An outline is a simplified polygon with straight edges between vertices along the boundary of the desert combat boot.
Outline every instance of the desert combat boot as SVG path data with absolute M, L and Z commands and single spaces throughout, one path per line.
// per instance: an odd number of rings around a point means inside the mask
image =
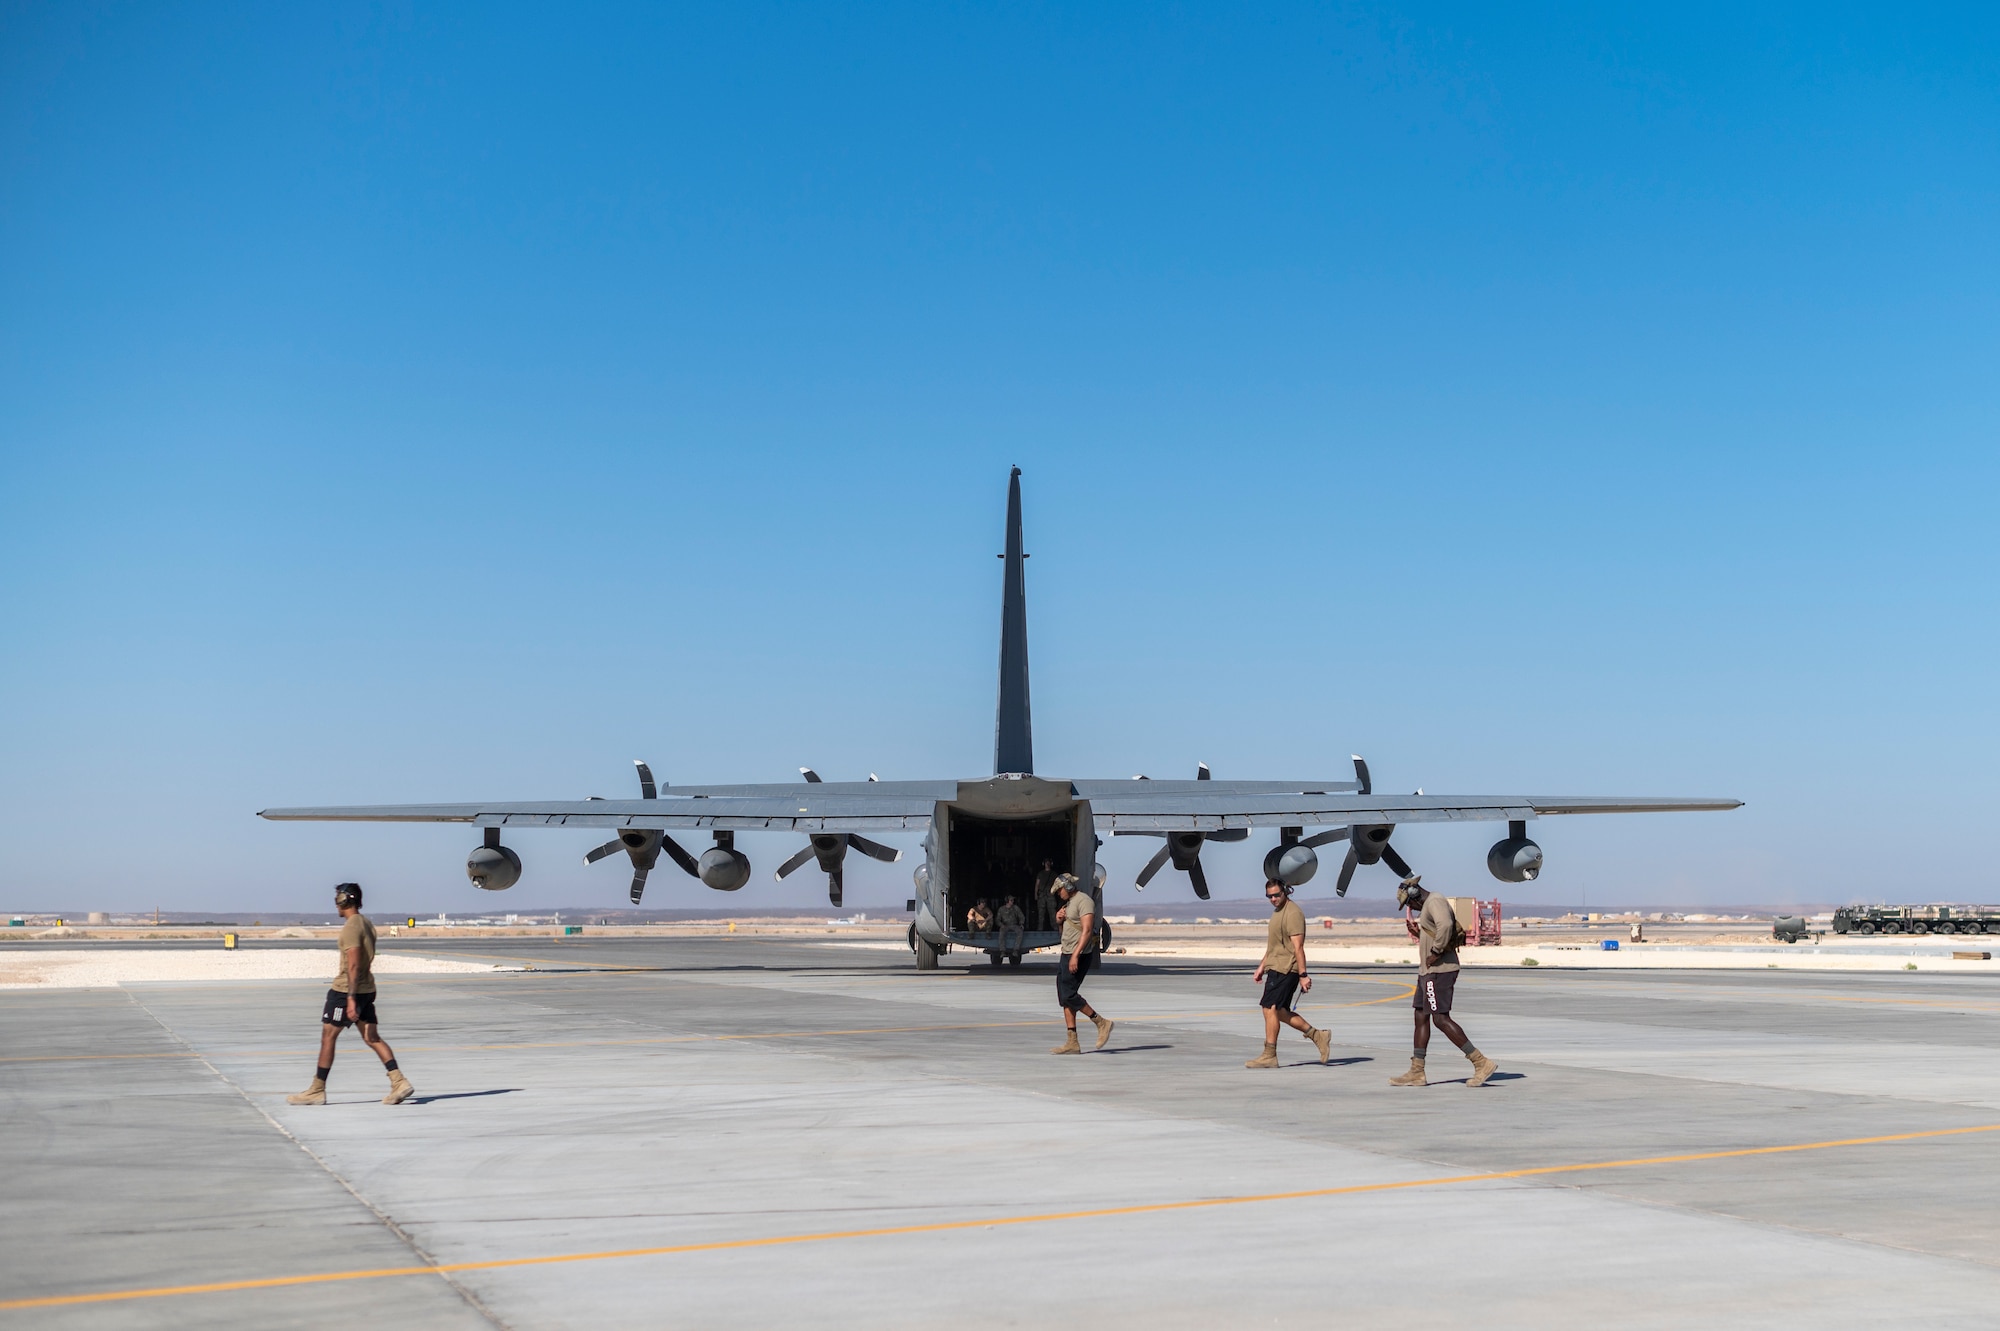
M 1398 1086 L 1422 1086 L 1427 1084 L 1424 1058 L 1412 1057 L 1410 1069 L 1400 1076 L 1390 1079 L 1390 1084 Z
M 1055 1055 L 1078 1054 L 1082 1053 L 1078 1040 L 1077 1032 L 1073 1029 L 1069 1029 L 1067 1036 L 1067 1040 L 1065 1044 L 1051 1050 L 1050 1053 Z
M 1466 1051 L 1466 1055 L 1473 1066 L 1473 1071 L 1466 1081 L 1466 1086 L 1475 1087 L 1484 1085 L 1497 1069 L 1497 1064 L 1474 1047 Z
M 1262 1046 L 1262 1053 L 1256 1058 L 1246 1062 L 1245 1067 L 1253 1069 L 1266 1069 L 1277 1068 L 1279 1064 L 1275 1044 L 1267 1043 Z
M 415 1095 L 414 1086 L 398 1068 L 390 1072 L 390 1092 L 381 1100 L 384 1105 L 393 1105 L 402 1103 Z
M 305 1091 L 287 1096 L 287 1103 L 294 1105 L 324 1105 L 326 1101 L 326 1082 L 322 1079 L 316 1077 Z
M 1097 1030 L 1097 1039 L 1095 1048 L 1100 1051 L 1106 1046 L 1112 1034 L 1115 1024 L 1112 1020 L 1099 1016 L 1092 1016 L 1091 1019 Z
M 1318 1061 L 1323 1065 L 1328 1063 L 1330 1059 L 1330 1032 L 1323 1029 L 1314 1029 L 1308 1037 L 1314 1045 L 1318 1054 Z

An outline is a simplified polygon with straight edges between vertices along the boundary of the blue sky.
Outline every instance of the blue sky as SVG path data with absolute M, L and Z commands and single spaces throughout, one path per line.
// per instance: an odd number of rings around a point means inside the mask
M 1038 766 L 1048 775 L 1329 775 L 1362 751 L 1386 790 L 1731 794 L 1736 814 L 1543 822 L 1544 879 L 1504 890 L 1483 874 L 1491 828 L 1412 829 L 1398 842 L 1438 886 L 1523 900 L 1663 903 L 2000 897 L 1992 862 L 2000 210 L 2000 21 L 1977 9 L 1179 6 L 743 6 L 700 7 L 8 6 L 0 39 L 0 908 L 316 909 L 349 876 L 398 909 L 490 909 L 463 879 L 464 829 L 271 826 L 250 816 L 263 805 L 626 794 L 638 755 L 671 781 L 984 774 L 990 765 L 1005 470 L 1025 468 Z M 529 875 L 506 905 L 618 903 L 626 875 L 579 862 L 591 836 L 520 836 Z M 820 899 L 816 876 L 769 882 L 792 837 L 750 838 L 758 905 Z M 900 904 L 908 862 L 855 870 L 849 900 Z M 1247 894 L 1256 845 L 1213 856 L 1212 876 Z M 662 874 L 648 904 L 722 904 L 690 880 Z M 1107 847 L 1117 902 L 1147 848 Z

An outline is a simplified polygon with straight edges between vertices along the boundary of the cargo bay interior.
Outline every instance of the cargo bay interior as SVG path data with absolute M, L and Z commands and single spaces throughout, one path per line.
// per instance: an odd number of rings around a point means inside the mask
M 1034 883 L 1045 859 L 1051 862 L 1056 873 L 1075 872 L 1076 816 L 1074 810 L 1032 819 L 992 819 L 955 810 L 949 815 L 948 904 L 949 927 L 955 931 L 966 929 L 966 914 L 975 903 L 984 899 L 996 912 L 1006 896 L 1014 895 L 1028 915 L 1028 928 L 1037 927 L 1033 896 Z

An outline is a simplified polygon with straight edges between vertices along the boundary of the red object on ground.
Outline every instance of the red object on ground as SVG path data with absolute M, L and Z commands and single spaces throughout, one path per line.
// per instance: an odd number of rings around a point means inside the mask
M 1502 926 L 1502 904 L 1497 898 L 1489 901 L 1476 902 L 1475 927 L 1468 933 L 1467 944 L 1472 946 L 1497 945 L 1501 942 Z M 1415 913 L 1405 907 L 1405 927 L 1413 943 L 1419 939 L 1419 930 Z
M 1497 898 L 1489 901 L 1477 903 L 1477 917 L 1475 934 L 1470 941 L 1475 945 L 1497 945 L 1501 942 L 1502 920 L 1502 904 Z

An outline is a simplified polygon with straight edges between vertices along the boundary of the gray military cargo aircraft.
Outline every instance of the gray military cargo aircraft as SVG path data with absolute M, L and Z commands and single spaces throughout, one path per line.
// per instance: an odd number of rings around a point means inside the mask
M 1187 875 L 1196 897 L 1210 896 L 1200 857 L 1205 843 L 1245 841 L 1255 829 L 1276 828 L 1278 839 L 1263 860 L 1266 875 L 1297 887 L 1316 875 L 1319 846 L 1347 843 L 1334 891 L 1344 897 L 1357 867 L 1380 864 L 1407 879 L 1414 871 L 1390 841 L 1401 824 L 1474 820 L 1505 821 L 1509 833 L 1488 850 L 1487 869 L 1502 882 L 1525 882 L 1539 875 L 1544 855 L 1526 833 L 1529 820 L 1557 814 L 1711 811 L 1740 807 L 1733 799 L 1373 794 L 1366 762 L 1354 756 L 1354 780 L 1218 781 L 1200 764 L 1194 780 L 1050 779 L 1034 774 L 1019 467 L 1012 469 L 1008 497 L 994 776 L 970 780 L 827 782 L 802 767 L 800 783 L 663 787 L 644 762 L 636 763 L 642 799 L 266 809 L 259 816 L 273 820 L 461 823 L 483 828 L 483 844 L 468 857 L 467 874 L 477 888 L 504 891 L 522 876 L 521 858 L 501 841 L 503 829 L 546 827 L 611 828 L 617 836 L 587 854 L 588 864 L 623 850 L 633 866 L 630 900 L 639 903 L 648 877 L 662 855 L 712 889 L 735 892 L 751 879 L 751 864 L 734 840 L 744 830 L 803 833 L 809 842 L 776 870 L 781 879 L 813 859 L 827 876 L 830 902 L 842 904 L 844 859 L 849 849 L 892 863 L 902 854 L 864 834 L 922 831 L 924 860 L 913 873 L 917 893 L 909 940 L 919 969 L 931 969 L 952 945 L 986 951 L 994 964 L 1020 953 L 996 934 L 970 932 L 966 917 L 975 902 L 1013 895 L 1029 907 L 1029 928 L 1019 945 L 1031 950 L 1058 941 L 1055 932 L 1034 927 L 1033 888 L 1042 862 L 1092 880 L 1100 900 L 1105 873 L 1096 858 L 1101 832 L 1162 838 L 1165 843 L 1136 877 L 1141 888 L 1168 864 Z M 671 832 L 708 832 L 714 843 L 697 858 Z

